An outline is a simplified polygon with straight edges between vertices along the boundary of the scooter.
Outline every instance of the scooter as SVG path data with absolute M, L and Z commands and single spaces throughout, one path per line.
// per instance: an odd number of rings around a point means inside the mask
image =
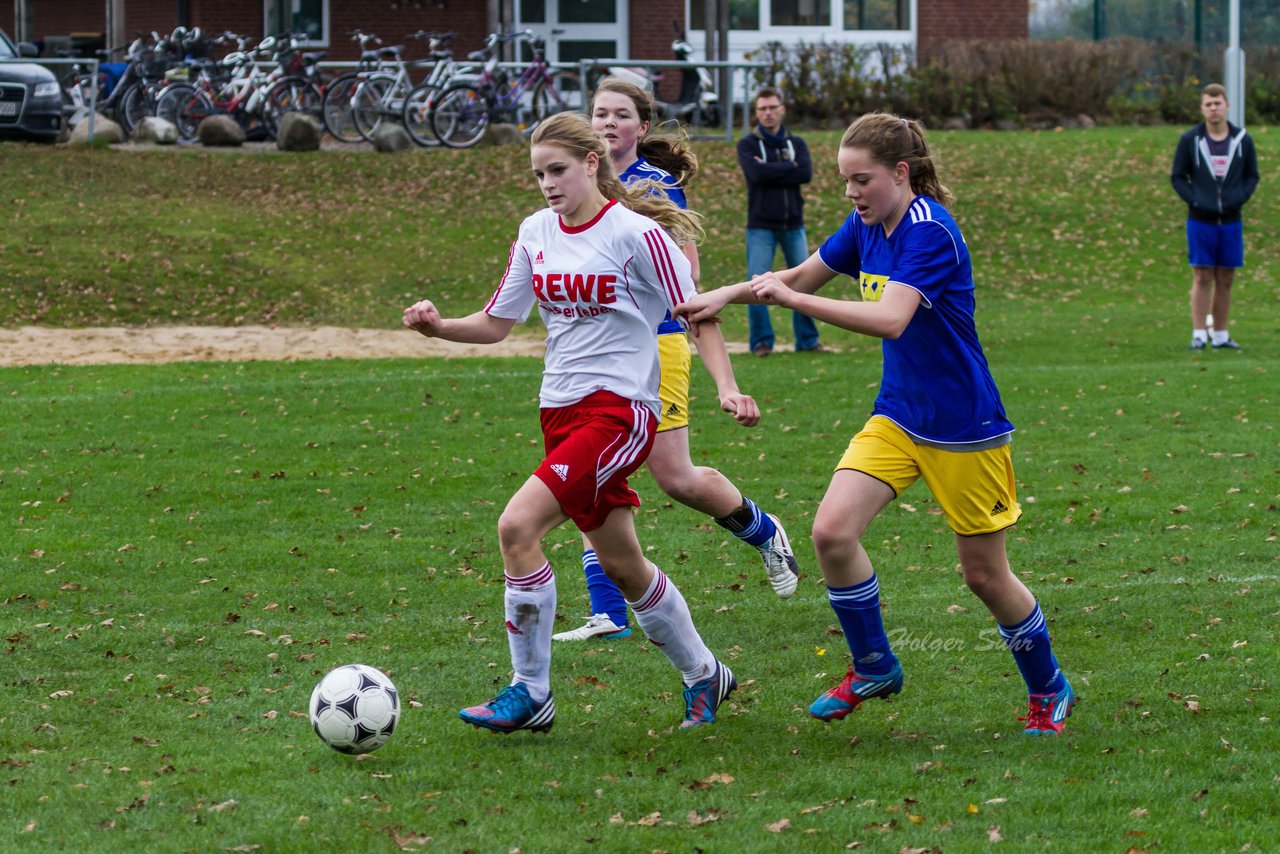
M 717 127 L 720 123 L 719 97 L 714 90 L 714 82 L 711 72 L 707 68 L 699 66 L 687 66 L 680 69 L 681 76 L 679 93 L 676 101 L 664 101 L 657 97 L 658 86 L 665 78 L 664 69 L 654 68 L 614 66 L 608 69 L 610 74 L 654 93 L 655 106 L 664 120 L 675 119 L 695 127 Z M 684 32 L 673 22 L 675 33 L 672 48 L 674 59 L 681 62 L 689 62 L 693 49 Z

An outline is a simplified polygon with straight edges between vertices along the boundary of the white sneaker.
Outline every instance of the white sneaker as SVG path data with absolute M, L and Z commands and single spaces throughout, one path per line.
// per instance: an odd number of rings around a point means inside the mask
M 787 598 L 793 595 L 797 587 L 798 580 L 797 571 L 797 563 L 785 531 L 777 517 L 769 514 L 776 527 L 776 533 L 770 541 L 759 548 L 770 583 L 778 597 Z
M 586 624 L 579 628 L 574 630 L 553 634 L 552 639 L 556 641 L 583 641 L 598 637 L 605 639 L 622 639 L 631 636 L 631 630 L 628 626 L 621 628 L 614 623 L 607 614 L 594 614 L 587 620 Z

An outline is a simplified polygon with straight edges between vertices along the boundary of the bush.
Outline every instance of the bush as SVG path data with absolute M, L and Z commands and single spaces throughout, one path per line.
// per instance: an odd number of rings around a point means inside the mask
M 894 45 L 857 45 L 801 42 L 791 47 L 772 41 L 751 57 L 768 64 L 754 75 L 756 85 L 776 84 L 788 92 L 793 123 L 839 127 L 866 111 L 887 110 L 922 119 L 930 125 L 981 127 L 1021 124 L 1051 126 L 1085 115 L 1101 121 L 1131 123 L 1169 122 L 1183 124 L 1199 120 L 1198 97 L 1204 82 L 1221 79 L 1221 50 L 1206 48 L 1202 57 L 1190 43 L 1161 42 L 1125 37 L 1098 42 L 1067 39 L 1052 41 L 954 41 L 923 62 L 915 63 L 909 51 Z M 1280 121 L 1280 48 L 1261 48 L 1250 52 L 1246 77 L 1248 118 L 1252 122 Z

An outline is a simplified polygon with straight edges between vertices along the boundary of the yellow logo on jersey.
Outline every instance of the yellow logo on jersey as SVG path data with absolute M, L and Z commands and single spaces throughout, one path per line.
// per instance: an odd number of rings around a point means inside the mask
M 888 275 L 877 275 L 861 272 L 859 278 L 859 282 L 863 301 L 874 302 L 880 301 L 883 295 L 884 289 L 890 279 Z

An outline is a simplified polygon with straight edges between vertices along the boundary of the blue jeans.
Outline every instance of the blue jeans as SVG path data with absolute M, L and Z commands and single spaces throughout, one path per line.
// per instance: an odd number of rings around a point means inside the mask
M 748 278 L 771 270 L 776 252 L 780 244 L 787 268 L 796 267 L 808 258 L 807 238 L 804 226 L 790 230 L 748 228 L 746 232 Z M 749 333 L 749 347 L 753 350 L 761 346 L 774 347 L 775 339 L 768 308 L 764 305 L 748 305 Z M 811 350 L 819 345 L 819 333 L 813 318 L 792 311 L 792 322 L 796 351 Z

